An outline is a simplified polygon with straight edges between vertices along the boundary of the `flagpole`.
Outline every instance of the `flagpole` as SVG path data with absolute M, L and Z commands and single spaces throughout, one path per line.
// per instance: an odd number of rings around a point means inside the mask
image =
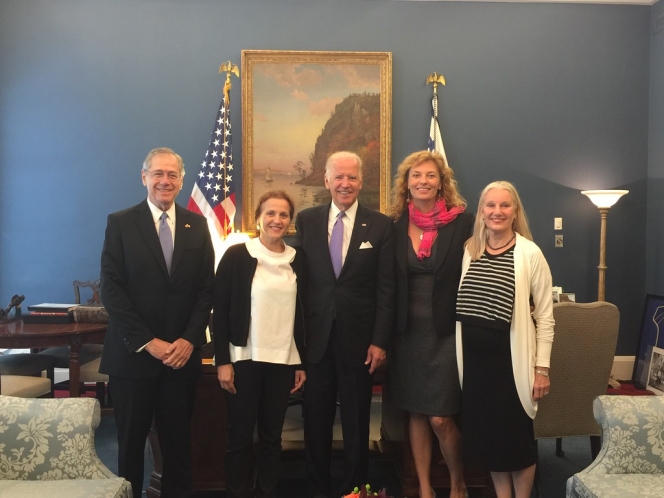
M 238 66 L 230 61 L 222 63 L 219 69 L 219 74 L 226 72 L 226 78 L 223 90 L 224 94 L 224 101 L 225 115 L 229 116 L 230 96 L 230 91 L 232 87 L 231 78 L 231 73 L 232 73 L 239 77 L 239 70 Z M 224 199 L 227 199 L 228 192 L 227 185 L 227 166 L 228 156 L 223 156 L 224 186 Z M 228 217 L 224 217 L 224 233 L 228 235 Z
M 437 95 L 437 88 L 438 84 L 442 84 L 444 86 L 447 84 L 443 75 L 439 75 L 435 72 L 433 73 L 427 77 L 426 84 L 434 83 L 433 84 L 433 91 L 434 95 Z
M 428 149 L 431 151 L 435 151 L 441 154 L 447 163 L 447 160 L 438 123 L 438 103 L 437 86 L 440 84 L 445 86 L 446 82 L 444 76 L 434 72 L 427 77 L 426 84 L 433 84 L 432 109 L 433 111 L 431 121 L 429 143 Z

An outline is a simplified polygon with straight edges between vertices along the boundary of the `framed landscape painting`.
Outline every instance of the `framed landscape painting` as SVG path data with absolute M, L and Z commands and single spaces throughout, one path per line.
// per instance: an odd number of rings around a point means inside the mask
M 254 214 L 257 200 L 265 191 L 284 190 L 293 198 L 297 212 L 305 208 L 329 202 L 331 197 L 324 185 L 324 168 L 328 156 L 334 152 L 348 150 L 356 153 L 363 159 L 363 185 L 359 199 L 367 207 L 386 212 L 388 206 L 391 186 L 391 52 L 343 52 L 243 50 L 241 58 L 243 149 L 243 231 L 255 229 Z

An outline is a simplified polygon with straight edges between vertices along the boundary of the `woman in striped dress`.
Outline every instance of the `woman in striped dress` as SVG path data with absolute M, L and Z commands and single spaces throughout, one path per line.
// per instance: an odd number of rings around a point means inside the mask
M 462 277 L 457 300 L 457 352 L 462 391 L 462 440 L 464 463 L 480 466 L 490 471 L 498 498 L 511 497 L 513 487 L 516 498 L 530 498 L 535 473 L 536 449 L 532 421 L 536 414 L 538 400 L 547 394 L 550 386 L 548 372 L 553 335 L 552 280 L 548 265 L 541 251 L 534 243 L 518 193 L 511 183 L 500 181 L 489 184 L 481 193 L 473 235 L 466 245 L 463 262 Z M 534 305 L 531 317 L 531 298 Z

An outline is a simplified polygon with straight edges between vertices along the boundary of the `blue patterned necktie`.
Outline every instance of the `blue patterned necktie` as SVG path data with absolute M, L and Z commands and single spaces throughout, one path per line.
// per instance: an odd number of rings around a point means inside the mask
M 345 215 L 345 211 L 340 211 L 334 224 L 330 239 L 329 248 L 332 263 L 336 278 L 338 278 L 342 268 L 343 264 L 342 260 L 344 227 L 343 218 Z
M 167 222 L 169 217 L 167 213 L 163 212 L 160 218 L 159 234 L 159 238 L 169 274 L 170 274 L 173 254 L 173 238 L 171 229 Z

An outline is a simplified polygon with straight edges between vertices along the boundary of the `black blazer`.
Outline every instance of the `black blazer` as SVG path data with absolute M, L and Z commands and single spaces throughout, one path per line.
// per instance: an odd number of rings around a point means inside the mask
M 251 316 L 251 292 L 253 279 L 257 265 L 257 260 L 250 255 L 245 244 L 238 244 L 227 249 L 218 266 L 214 283 L 213 302 L 214 311 L 213 320 L 215 362 L 218 366 L 231 363 L 230 358 L 229 343 L 242 347 L 246 346 L 250 328 Z M 305 356 L 304 309 L 302 299 L 306 292 L 307 269 L 304 254 L 298 249 L 291 266 L 297 278 L 297 294 L 294 327 L 294 337 L 297 349 L 303 364 L 307 361 Z
M 432 299 L 433 320 L 435 329 L 439 335 L 449 335 L 455 333 L 456 298 L 461 274 L 465 242 L 472 235 L 474 219 L 472 214 L 464 212 L 451 222 L 438 229 L 436 244 L 435 278 Z M 407 263 L 408 251 L 412 251 L 412 244 L 408 235 L 408 212 L 404 213 L 395 223 L 396 239 L 397 280 L 397 333 L 404 333 L 407 329 L 408 301 L 408 272 Z
M 306 255 L 308 270 L 308 288 L 306 302 L 306 338 L 308 361 L 317 364 L 322 358 L 328 344 L 332 324 L 335 319 L 344 361 L 356 365 L 365 361 L 368 348 L 372 344 L 388 350 L 394 326 L 396 288 L 394 274 L 394 235 L 393 224 L 387 216 L 359 205 L 344 265 L 338 279 L 335 276 L 329 253 L 328 236 L 328 219 L 330 204 L 305 209 L 298 214 L 295 224 L 297 230 L 293 245 L 302 248 Z M 360 249 L 361 245 L 368 247 Z
M 205 330 L 208 324 L 211 305 L 214 264 L 214 252 L 205 218 L 176 205 L 176 226 L 172 267 L 169 275 L 151 212 L 146 200 L 134 207 L 109 215 L 101 258 L 101 299 L 109 314 L 109 322 L 99 372 L 127 378 L 156 378 L 165 367 L 169 375 L 185 378 L 193 377 L 201 373 L 200 347 L 205 341 Z M 182 336 L 196 347 L 185 367 L 176 370 L 166 367 L 146 351 L 135 352 L 155 337 L 171 342 Z

